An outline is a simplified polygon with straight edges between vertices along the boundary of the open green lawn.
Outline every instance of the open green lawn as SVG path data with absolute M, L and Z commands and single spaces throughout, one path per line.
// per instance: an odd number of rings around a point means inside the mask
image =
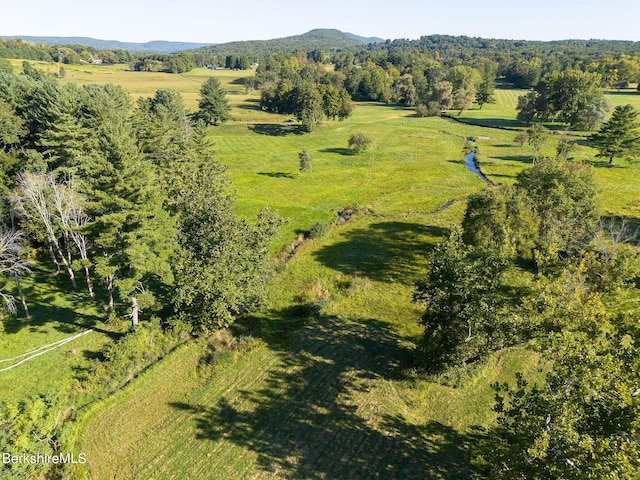
M 217 158 L 229 167 L 229 174 L 237 194 L 239 208 L 243 216 L 250 216 L 266 204 L 291 220 L 285 229 L 285 238 L 291 238 L 296 231 L 309 229 L 316 221 L 334 220 L 337 211 L 344 207 L 356 204 L 368 206 L 378 214 L 393 215 L 412 212 L 421 213 L 430 211 L 452 199 L 460 198 L 482 187 L 482 182 L 466 170 L 461 161 L 464 136 L 477 131 L 464 125 L 448 124 L 438 118 L 415 118 L 411 110 L 399 107 L 362 103 L 357 106 L 354 116 L 343 122 L 327 122 L 310 134 L 300 133 L 298 125 L 229 123 L 211 130 Z M 372 140 L 372 147 L 362 154 L 354 156 L 347 146 L 348 136 L 357 131 L 364 131 Z M 304 149 L 314 157 L 313 177 L 298 172 L 299 162 L 297 153 Z

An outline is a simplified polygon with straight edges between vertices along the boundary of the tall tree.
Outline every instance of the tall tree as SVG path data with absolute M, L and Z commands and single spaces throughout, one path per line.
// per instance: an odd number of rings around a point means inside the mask
M 539 119 L 544 121 L 557 119 L 576 127 L 583 125 L 589 119 L 585 117 L 585 110 L 593 110 L 597 111 L 606 108 L 607 103 L 603 102 L 603 94 L 601 90 L 602 77 L 598 73 L 584 72 L 580 70 L 571 69 L 560 72 L 551 72 L 545 75 L 537 84 L 534 91 L 520 97 L 518 101 L 519 119 L 530 122 L 534 119 Z
M 324 116 L 323 100 L 321 95 L 317 88 L 312 83 L 304 83 L 295 88 L 294 92 L 295 104 L 295 114 L 297 118 L 301 123 L 304 130 L 311 133 L 316 126 L 322 123 Z
M 506 264 L 499 256 L 487 254 L 475 259 L 470 257 L 471 249 L 462 242 L 462 233 L 459 227 L 454 226 L 448 238 L 437 245 L 428 257 L 428 264 L 426 276 L 417 282 L 413 300 L 425 305 L 425 312 L 419 322 L 426 328 L 417 349 L 418 361 L 431 373 L 441 373 L 453 367 L 462 367 L 466 363 L 482 357 L 503 340 L 500 324 L 500 309 L 501 299 L 497 288 Z
M 180 185 L 175 191 L 178 214 L 178 248 L 173 262 L 176 280 L 175 297 L 172 302 L 179 317 L 193 324 L 197 331 L 206 331 L 227 326 L 233 322 L 235 315 L 258 304 L 263 297 L 268 255 L 267 245 L 280 223 L 272 213 L 263 210 L 259 215 L 257 223 L 253 228 L 235 217 L 233 198 L 226 193 L 227 181 L 219 164 L 210 158 L 205 161 L 184 163 L 176 182 Z
M 539 152 L 545 144 L 550 138 L 550 131 L 540 124 L 534 124 L 528 131 L 528 144 L 533 148 L 532 161 L 534 164 L 538 157 Z
M 202 85 L 199 93 L 200 97 L 198 104 L 199 108 L 196 117 L 208 124 L 217 125 L 226 121 L 229 117 L 231 108 L 226 97 L 226 93 L 219 80 L 214 77 L 210 77 Z
M 155 164 L 162 169 L 170 169 L 173 162 L 181 156 L 186 146 L 191 127 L 184 105 L 183 99 L 179 92 L 167 89 L 158 89 L 152 98 L 138 99 L 134 120 L 135 130 L 137 134 L 142 152 Z
M 516 188 L 523 193 L 538 220 L 538 231 L 535 242 L 540 261 L 557 263 L 559 252 L 575 251 L 592 238 L 599 218 L 599 210 L 593 168 L 587 165 L 568 162 L 558 158 L 543 158 L 533 166 L 520 172 L 517 177 Z
M 634 109 L 632 105 L 628 104 L 623 106 L 617 106 L 609 119 L 597 133 L 593 134 L 590 138 L 594 145 L 598 150 L 597 156 L 609 159 L 609 166 L 613 163 L 614 157 L 619 156 L 632 159 L 637 158 L 640 154 L 640 122 L 638 122 L 638 112 Z
M 64 253 L 60 240 L 61 233 L 55 220 L 52 196 L 53 185 L 55 181 L 53 175 L 23 172 L 18 177 L 18 187 L 15 197 L 15 201 L 19 210 L 30 222 L 34 231 L 41 229 L 49 244 L 49 248 L 52 258 L 57 266 L 56 254 L 58 254 L 68 272 L 73 288 L 77 289 L 75 276 L 70 259 L 70 252 Z
M 482 81 L 478 85 L 475 97 L 475 101 L 476 101 L 482 110 L 483 105 L 489 103 L 495 103 L 496 101 L 494 91 L 495 93 L 495 75 L 490 73 L 486 73 L 483 77 Z

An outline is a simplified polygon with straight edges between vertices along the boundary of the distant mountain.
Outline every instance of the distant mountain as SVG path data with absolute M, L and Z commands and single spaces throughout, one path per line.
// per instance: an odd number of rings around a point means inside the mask
M 262 55 L 280 52 L 291 53 L 298 51 L 307 51 L 318 49 L 329 51 L 361 46 L 368 43 L 368 39 L 345 33 L 336 29 L 315 29 L 303 34 L 269 40 L 260 40 L 240 41 L 218 44 L 200 49 L 220 55 Z
M 214 44 L 208 43 L 176 42 L 164 41 L 154 41 L 143 43 L 122 42 L 113 40 L 103 40 L 84 37 L 63 37 L 31 36 L 11 36 L 4 38 L 21 39 L 27 42 L 36 44 L 63 45 L 80 45 L 92 47 L 101 50 L 115 50 L 120 49 L 135 52 L 172 53 L 187 50 L 196 49 Z
M 365 44 L 376 43 L 382 43 L 386 40 L 378 37 L 364 37 L 356 35 L 351 33 L 345 32 L 344 34 L 349 37 L 353 39 L 357 40 Z

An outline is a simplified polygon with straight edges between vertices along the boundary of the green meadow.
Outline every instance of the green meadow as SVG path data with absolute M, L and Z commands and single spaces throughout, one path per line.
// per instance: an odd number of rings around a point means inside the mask
M 134 98 L 152 95 L 158 87 L 179 90 L 189 110 L 197 109 L 198 89 L 207 76 L 216 75 L 228 90 L 232 113 L 230 121 L 209 131 L 218 160 L 227 165 L 240 216 L 250 219 L 266 205 L 287 219 L 272 250 L 281 250 L 318 221 L 330 225 L 326 237 L 305 241 L 277 266 L 267 308 L 242 319 L 229 333 L 188 342 L 148 369 L 119 392 L 77 412 L 75 451 L 87 454 L 88 463 L 73 470 L 76 478 L 160 479 L 171 478 L 427 478 L 460 479 L 473 477 L 484 430 L 494 424 L 492 383 L 511 381 L 519 370 L 531 379 L 540 374 L 536 355 L 522 346 L 497 352 L 457 389 L 427 381 L 411 368 L 412 352 L 421 330 L 417 322 L 423 309 L 410 301 L 416 280 L 424 273 L 428 251 L 463 217 L 466 196 L 485 187 L 483 181 L 465 169 L 462 159 L 466 138 L 476 138 L 481 169 L 493 183 L 512 183 L 519 171 L 531 164 L 531 148 L 513 143 L 519 124 L 515 110 L 520 90 L 496 89 L 497 103 L 463 112 L 454 119 L 416 117 L 413 110 L 393 105 L 358 103 L 353 116 L 342 122 L 325 122 L 308 135 L 286 117 L 260 111 L 258 94 L 245 92 L 244 79 L 254 72 L 197 69 L 183 75 L 126 71 L 125 66 L 66 66 L 65 82 L 122 84 Z M 72 391 L 75 377 L 102 345 L 119 335 L 120 327 L 103 325 L 101 309 L 79 310 L 73 295 L 55 294 L 34 281 L 26 285 L 27 297 L 35 299 L 31 320 L 5 318 L 0 360 L 90 328 L 95 331 L 35 360 L 0 374 L 3 400 L 57 389 Z M 573 158 L 594 164 L 603 215 L 624 215 L 640 219 L 639 165 L 621 162 L 608 169 L 585 140 L 585 132 L 573 132 L 580 146 Z M 373 140 L 370 149 L 355 156 L 346 146 L 350 134 L 362 130 Z M 313 176 L 300 173 L 297 153 L 305 149 L 314 157 Z M 609 92 L 613 103 L 640 105 L 640 94 Z M 339 211 L 352 206 L 355 213 L 344 223 L 337 222 Z M 528 282 L 528 273 L 513 270 L 514 282 Z M 239 348 L 224 335 L 242 337 Z M 44 265 L 35 276 L 49 275 Z

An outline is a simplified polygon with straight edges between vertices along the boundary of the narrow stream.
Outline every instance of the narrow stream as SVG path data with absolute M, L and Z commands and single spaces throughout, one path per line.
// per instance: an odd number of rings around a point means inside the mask
M 477 165 L 474 160 L 475 159 L 476 149 L 474 148 L 469 154 L 464 156 L 465 164 L 466 168 L 471 172 L 475 174 L 481 178 L 484 182 L 488 182 L 488 180 L 484 174 L 480 171 Z

